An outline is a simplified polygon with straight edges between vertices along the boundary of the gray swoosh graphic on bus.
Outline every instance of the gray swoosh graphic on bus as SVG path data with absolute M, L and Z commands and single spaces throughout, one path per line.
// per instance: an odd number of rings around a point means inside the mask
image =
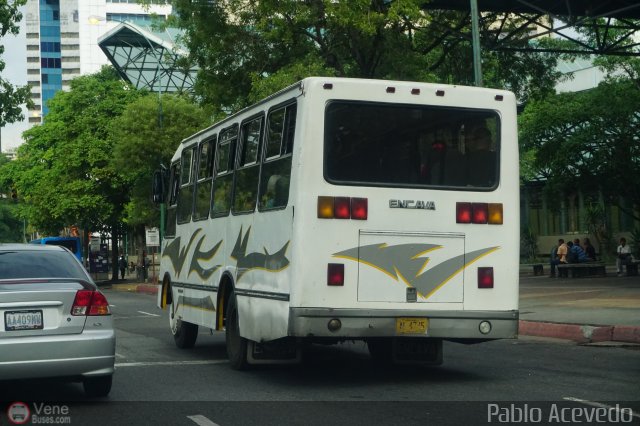
M 200 260 L 205 262 L 211 260 L 216 254 L 222 244 L 222 239 L 208 251 L 200 251 L 205 238 L 204 234 L 198 242 L 191 260 L 189 271 L 189 273 L 194 272 L 204 281 L 208 280 L 215 271 L 219 269 L 222 265 L 214 265 L 213 267 L 205 269 L 200 266 Z
M 258 269 L 264 270 L 270 272 L 279 272 L 288 266 L 290 262 L 285 255 L 289 244 L 288 240 L 279 250 L 272 254 L 269 253 L 266 248 L 263 248 L 264 253 L 255 252 L 247 254 L 246 251 L 251 230 L 250 226 L 244 236 L 241 228 L 235 245 L 230 256 L 237 261 L 238 276 L 238 280 L 247 272 L 251 270 Z
M 162 252 L 162 257 L 168 257 L 173 267 L 176 278 L 179 277 L 181 271 L 192 243 L 196 237 L 196 236 L 203 230 L 199 228 L 194 232 L 190 238 L 189 242 L 186 246 L 181 248 L 181 237 L 177 237 L 170 243 L 166 246 Z
M 412 243 L 389 246 L 385 244 L 374 244 L 350 249 L 336 253 L 332 256 L 356 261 L 373 267 L 385 273 L 394 279 L 407 285 L 416 288 L 422 297 L 427 298 L 453 278 L 457 274 L 463 271 L 465 267 L 487 254 L 499 248 L 497 247 L 490 247 L 463 254 L 444 261 L 425 270 L 428 265 L 430 258 L 421 256 L 430 251 L 442 248 L 442 245 Z

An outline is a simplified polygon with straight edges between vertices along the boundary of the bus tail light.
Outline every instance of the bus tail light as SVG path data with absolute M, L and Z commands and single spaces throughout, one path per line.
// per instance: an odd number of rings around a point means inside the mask
M 494 280 L 493 267 L 478 267 L 478 288 L 494 288 Z
M 456 205 L 456 223 L 471 223 L 471 203 L 458 202 Z
M 329 219 L 334 217 L 334 201 L 333 197 L 325 196 L 319 196 L 317 206 L 317 214 L 318 218 L 322 218 Z
M 347 197 L 334 197 L 334 217 L 338 219 L 349 219 L 351 215 L 350 212 L 350 199 Z
M 503 203 L 480 203 L 458 202 L 456 204 L 456 223 L 491 224 L 503 224 Z
M 351 198 L 351 218 L 358 220 L 366 220 L 368 215 L 368 198 Z
M 327 286 L 344 286 L 344 264 L 329 263 L 327 270 Z
M 488 203 L 488 224 L 503 224 L 503 207 L 502 203 Z
M 488 221 L 488 203 L 472 203 L 472 222 L 476 224 L 486 224 Z
M 367 198 L 319 196 L 317 202 L 317 218 L 330 219 L 334 218 L 341 219 L 368 220 L 368 200 Z

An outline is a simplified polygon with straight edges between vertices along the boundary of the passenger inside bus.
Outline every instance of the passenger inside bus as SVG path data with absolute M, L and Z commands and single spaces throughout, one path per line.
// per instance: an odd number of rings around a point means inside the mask
M 486 127 L 477 127 L 471 133 L 471 135 L 466 142 L 466 161 L 467 185 L 474 186 L 489 187 L 494 185 L 495 180 L 496 158 L 496 154 L 491 148 L 492 134 Z

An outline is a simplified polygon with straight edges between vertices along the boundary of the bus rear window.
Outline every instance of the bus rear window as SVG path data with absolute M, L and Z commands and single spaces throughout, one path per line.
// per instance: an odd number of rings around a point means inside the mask
M 500 120 L 496 111 L 415 105 L 405 105 L 347 101 L 334 101 L 326 106 L 324 165 L 325 179 L 334 184 L 405 187 L 463 187 L 467 189 L 487 190 L 495 188 L 498 182 L 498 165 L 500 142 Z

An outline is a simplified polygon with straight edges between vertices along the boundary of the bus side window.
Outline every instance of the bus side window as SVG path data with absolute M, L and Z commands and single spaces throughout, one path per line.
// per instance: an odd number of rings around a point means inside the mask
M 235 151 L 238 129 L 238 125 L 235 125 L 222 131 L 219 136 L 215 156 L 214 166 L 215 177 L 213 185 L 211 215 L 213 217 L 218 217 L 227 216 L 230 210 L 231 194 L 232 187 L 235 155 Z
M 193 217 L 194 221 L 208 219 L 211 200 L 211 196 L 213 169 L 213 152 L 216 142 L 216 137 L 205 141 L 199 146 L 198 165 L 196 189 Z
M 263 121 L 262 115 L 242 124 L 241 131 L 241 144 L 239 152 L 239 159 L 233 195 L 232 209 L 233 213 L 246 213 L 253 212 L 255 209 L 258 191 L 258 186 L 260 167 L 259 155 Z
M 190 221 L 191 217 L 193 202 L 193 193 L 195 178 L 195 165 L 196 158 L 195 147 L 184 150 L 181 157 L 180 186 L 177 203 L 177 223 L 185 223 Z
M 169 193 L 167 199 L 168 204 L 167 209 L 165 231 L 165 236 L 175 236 L 176 228 L 176 216 L 177 202 L 180 184 L 180 162 L 178 161 L 172 165 L 170 170 Z
M 286 207 L 288 202 L 292 159 L 292 155 L 296 114 L 296 103 L 270 111 L 268 118 L 265 142 L 264 159 L 260 184 L 259 205 L 259 211 Z

